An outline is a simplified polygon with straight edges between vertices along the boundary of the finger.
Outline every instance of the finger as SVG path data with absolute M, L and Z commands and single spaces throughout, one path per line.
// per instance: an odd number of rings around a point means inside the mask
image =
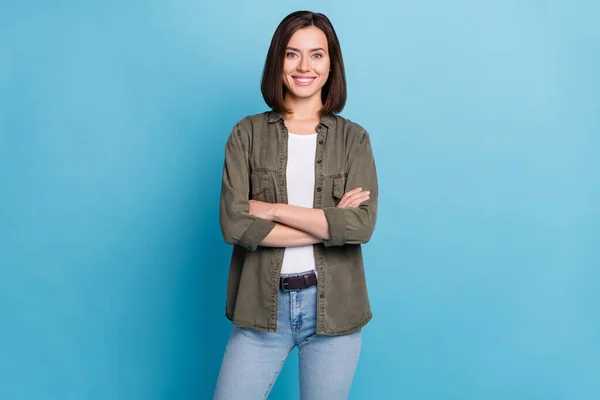
M 349 201 L 346 197 L 346 199 L 343 198 L 338 204 L 337 207 L 339 208 L 343 208 L 347 207 L 347 205 Z
M 361 205 L 364 201 L 365 200 L 360 201 L 362 200 L 359 200 L 352 202 L 350 206 L 351 207 L 357 207 Z
M 337 207 L 340 208 L 345 208 L 349 207 L 350 204 L 352 200 L 350 197 L 346 197 L 339 202 Z
M 350 196 L 349 195 L 349 200 L 352 201 L 356 200 L 357 199 L 362 199 L 362 198 L 370 196 L 370 192 L 368 191 L 363 191 L 365 192 L 356 193 Z
M 354 207 L 367 200 L 370 198 L 369 192 L 359 192 L 352 194 L 349 191 L 347 196 L 345 195 L 338 205 L 338 208 Z
M 360 187 L 358 187 L 345 193 L 345 195 L 351 195 L 362 191 L 362 188 Z
M 347 201 L 350 197 L 359 193 L 362 191 L 362 188 L 358 187 L 345 193 L 342 197 L 341 202 Z
M 364 202 L 369 200 L 370 198 L 371 197 L 367 195 L 357 198 L 353 199 L 350 203 L 352 207 L 357 207 Z

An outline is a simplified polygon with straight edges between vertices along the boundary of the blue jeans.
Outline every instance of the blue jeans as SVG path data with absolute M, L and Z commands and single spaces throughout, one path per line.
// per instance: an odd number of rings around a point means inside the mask
M 285 360 L 294 347 L 298 345 L 300 389 L 300 399 L 305 400 L 330 400 L 347 399 L 359 357 L 362 340 L 361 330 L 349 334 L 334 336 L 316 334 L 317 285 L 294 291 L 279 290 L 279 299 L 277 332 L 267 332 L 251 328 L 234 327 L 227 344 L 214 395 L 214 400 L 230 400 L 241 399 L 245 400 L 266 399 L 269 394 Z

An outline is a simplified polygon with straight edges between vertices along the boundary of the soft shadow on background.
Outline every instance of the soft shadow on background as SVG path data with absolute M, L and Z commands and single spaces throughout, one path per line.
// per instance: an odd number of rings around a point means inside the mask
M 263 63 L 273 31 L 284 16 L 298 8 L 326 12 L 337 29 L 346 62 L 349 96 L 343 115 L 363 125 L 371 135 L 380 181 L 380 206 L 377 229 L 364 254 L 374 320 L 365 328 L 363 348 L 351 399 L 480 400 L 591 399 L 600 397 L 599 241 L 600 51 L 599 5 L 593 1 L 413 2 L 227 2 L 130 0 L 117 2 L 3 2 L 0 6 L 0 399 L 144 399 L 210 399 L 231 325 L 224 316 L 227 273 L 231 248 L 222 241 L 217 217 L 224 144 L 235 122 L 246 115 L 266 111 L 259 89 Z M 294 352 L 286 364 L 270 398 L 298 399 L 297 356 Z

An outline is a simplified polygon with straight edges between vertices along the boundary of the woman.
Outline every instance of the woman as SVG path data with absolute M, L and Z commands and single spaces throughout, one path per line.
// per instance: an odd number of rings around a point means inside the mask
M 377 176 L 368 133 L 359 125 L 338 115 L 346 102 L 346 80 L 340 46 L 334 29 L 326 15 L 300 10 L 287 16 L 276 29 L 268 53 L 262 78 L 261 91 L 270 111 L 246 117 L 236 124 L 226 144 L 220 208 L 221 229 L 226 242 L 234 245 L 227 286 L 226 316 L 235 324 L 227 345 L 214 395 L 214 399 L 263 399 L 267 397 L 289 352 L 297 345 L 300 365 L 300 394 L 302 399 L 346 399 L 348 395 L 360 353 L 362 328 L 372 317 L 367 291 L 360 245 L 369 241 L 375 226 L 378 194 Z

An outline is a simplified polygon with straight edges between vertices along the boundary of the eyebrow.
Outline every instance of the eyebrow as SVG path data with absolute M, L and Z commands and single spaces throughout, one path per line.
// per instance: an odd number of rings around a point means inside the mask
M 312 52 L 316 51 L 321 50 L 325 52 L 325 49 L 319 47 L 319 48 L 310 49 L 309 51 Z M 291 47 L 287 47 L 288 50 L 294 50 L 292 51 L 302 52 L 299 49 Z

